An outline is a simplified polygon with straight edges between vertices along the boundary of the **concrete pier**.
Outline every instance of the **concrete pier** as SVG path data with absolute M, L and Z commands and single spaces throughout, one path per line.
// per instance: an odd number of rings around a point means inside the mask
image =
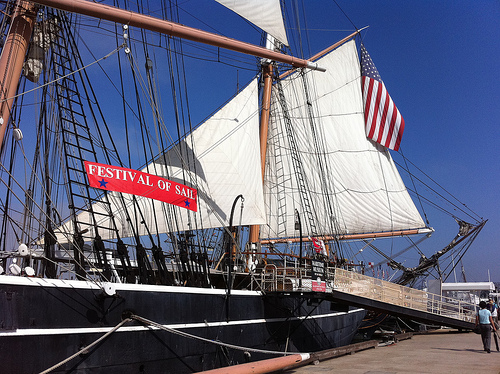
M 365 350 L 320 362 L 316 365 L 311 364 L 297 368 L 287 370 L 283 373 L 290 374 L 325 373 L 368 374 L 451 373 L 455 374 L 464 373 L 500 374 L 500 354 L 497 350 L 492 335 L 491 353 L 484 352 L 480 335 L 472 333 L 461 333 L 456 330 L 444 329 L 414 336 L 410 339 L 403 340 L 393 344 Z

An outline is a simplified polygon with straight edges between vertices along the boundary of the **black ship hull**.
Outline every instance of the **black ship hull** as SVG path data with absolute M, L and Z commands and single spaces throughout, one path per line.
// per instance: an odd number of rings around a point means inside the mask
M 133 284 L 108 284 L 107 294 L 100 285 L 88 282 L 55 280 L 22 277 L 0 276 L 1 319 L 0 342 L 0 359 L 3 373 L 38 373 L 54 366 L 96 341 L 130 315 L 139 316 L 164 326 L 168 331 L 135 320 L 126 323 L 101 341 L 50 372 L 79 373 L 97 372 L 116 373 L 189 373 L 260 359 L 276 357 L 276 354 L 257 352 L 253 350 L 306 353 L 349 344 L 364 316 L 364 310 L 357 309 L 341 312 L 334 310 L 329 302 L 312 303 L 304 297 L 292 298 L 266 295 L 258 291 L 232 290 L 229 298 L 225 290 L 217 289 L 143 285 Z M 189 335 L 178 335 L 175 331 L 183 332 Z M 229 347 L 223 343 L 236 346 Z

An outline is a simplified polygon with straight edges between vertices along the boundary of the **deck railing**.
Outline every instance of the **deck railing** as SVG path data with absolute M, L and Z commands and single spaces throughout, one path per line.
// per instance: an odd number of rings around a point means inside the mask
M 267 265 L 261 273 L 261 288 L 266 291 L 312 291 L 329 292 L 338 291 L 390 304 L 418 310 L 468 322 L 474 322 L 476 313 L 476 305 L 460 300 L 433 294 L 425 291 L 403 286 L 376 278 L 370 277 L 359 273 L 338 268 L 327 268 L 322 281 L 318 282 L 313 279 L 311 269 L 300 268 L 296 267 L 290 268 L 281 268 L 274 265 Z

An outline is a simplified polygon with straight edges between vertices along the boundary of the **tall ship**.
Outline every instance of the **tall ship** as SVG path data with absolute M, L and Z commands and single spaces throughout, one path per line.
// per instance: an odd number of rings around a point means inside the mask
M 312 57 L 304 60 L 296 30 L 282 19 L 300 20 L 298 2 L 262 1 L 233 1 L 203 2 L 203 7 L 227 7 L 227 18 L 218 20 L 222 26 L 230 24 L 229 17 L 241 17 L 264 31 L 253 44 L 181 24 L 182 5 L 169 1 L 149 2 L 66 0 L 17 1 L 2 2 L 0 74 L 1 176 L 0 217 L 0 360 L 3 373 L 63 372 L 68 373 L 190 373 L 292 353 L 313 352 L 349 344 L 361 326 L 366 310 L 310 296 L 333 289 L 333 268 L 357 273 L 374 272 L 382 264 L 398 274 L 396 281 L 407 286 L 438 268 L 439 259 L 455 251 L 458 260 L 485 223 L 479 219 L 471 223 L 458 219 L 459 232 L 433 256 L 424 257 L 413 267 L 405 267 L 378 243 L 385 238 L 411 237 L 414 244 L 434 232 L 418 210 L 391 154 L 399 148 L 404 121 L 387 93 L 387 102 L 374 104 L 385 88 L 356 30 Z M 355 257 L 366 248 L 373 250 L 373 263 L 362 262 Z M 377 117 L 388 121 L 371 130 Z M 226 90 L 227 98 L 210 108 Z M 206 121 L 193 122 L 202 112 Z M 224 68 L 233 75 L 229 84 Z

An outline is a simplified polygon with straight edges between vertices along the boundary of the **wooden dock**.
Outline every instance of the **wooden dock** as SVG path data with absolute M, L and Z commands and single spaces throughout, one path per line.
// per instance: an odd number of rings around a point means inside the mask
M 456 330 L 444 329 L 424 334 L 414 335 L 409 339 L 401 340 L 395 343 L 375 348 L 362 350 L 357 352 L 326 360 L 311 362 L 303 366 L 287 369 L 281 373 L 288 374 L 329 373 L 355 374 L 370 373 L 399 374 L 450 373 L 458 374 L 465 373 L 500 374 L 500 353 L 496 349 L 493 339 L 490 354 L 486 353 L 483 349 L 480 335 L 472 333 L 461 333 Z

